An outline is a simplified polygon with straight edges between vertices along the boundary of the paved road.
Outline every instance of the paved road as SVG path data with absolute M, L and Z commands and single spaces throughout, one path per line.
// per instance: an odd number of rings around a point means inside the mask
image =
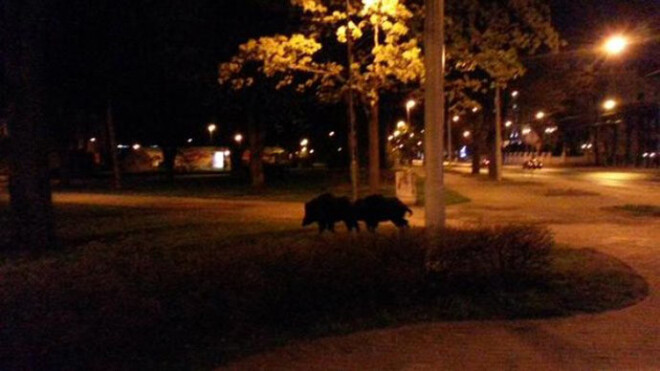
M 273 351 L 248 358 L 228 366 L 229 370 L 436 370 L 440 369 L 569 370 L 660 370 L 660 220 L 647 217 L 633 218 L 604 208 L 631 202 L 660 205 L 660 185 L 648 184 L 639 192 L 603 183 L 558 176 L 536 176 L 530 179 L 515 177 L 498 185 L 459 174 L 448 174 L 446 181 L 449 186 L 471 198 L 474 202 L 452 207 L 448 213 L 451 224 L 482 224 L 516 222 L 522 221 L 549 225 L 559 243 L 577 248 L 588 247 L 616 256 L 634 268 L 647 279 L 651 288 L 649 297 L 639 305 L 618 311 L 559 319 L 520 321 L 451 322 L 426 324 L 373 331 L 296 343 Z M 417 210 L 413 223 L 422 224 L 423 210 Z

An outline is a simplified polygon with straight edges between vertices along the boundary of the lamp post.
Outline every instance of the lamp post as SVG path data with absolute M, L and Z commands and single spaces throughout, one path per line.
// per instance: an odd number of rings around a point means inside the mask
M 411 119 L 411 110 L 416 106 L 416 102 L 415 101 L 411 99 L 406 103 L 406 107 L 407 121 L 408 125 L 412 126 Z
M 213 141 L 213 135 L 217 128 L 218 127 L 214 124 L 209 124 L 207 127 L 207 129 L 209 133 L 210 143 L 214 142 Z

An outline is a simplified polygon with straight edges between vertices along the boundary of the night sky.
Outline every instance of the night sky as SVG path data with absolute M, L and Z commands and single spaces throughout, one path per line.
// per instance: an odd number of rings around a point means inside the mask
M 203 138 L 206 122 L 217 122 L 227 135 L 244 127 L 242 107 L 217 85 L 217 64 L 229 58 L 240 43 L 251 37 L 276 33 L 288 33 L 295 25 L 295 14 L 288 6 L 288 0 L 117 0 L 69 0 L 54 2 L 51 21 L 53 30 L 49 44 L 49 84 L 53 98 L 50 111 L 62 136 L 70 134 L 71 123 L 102 121 L 107 101 L 112 101 L 120 143 L 137 141 L 147 144 L 179 143 L 190 137 Z M 657 36 L 660 29 L 660 0 L 553 0 L 551 4 L 553 11 L 553 21 L 571 50 L 590 47 L 612 31 L 626 31 L 642 35 L 657 47 Z M 296 129 L 343 126 L 343 108 L 320 108 L 311 101 L 301 100 L 291 107 L 284 107 L 300 121 Z

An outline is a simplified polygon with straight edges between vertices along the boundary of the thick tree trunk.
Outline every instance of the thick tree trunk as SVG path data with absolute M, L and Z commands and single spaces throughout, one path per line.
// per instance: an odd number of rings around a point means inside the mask
M 11 249 L 22 250 L 40 250 L 54 247 L 54 235 L 51 194 L 47 157 L 47 127 L 44 113 L 45 43 L 47 38 L 45 2 L 36 0 L 7 0 L 5 4 L 5 28 L 7 32 L 5 40 L 7 81 L 9 85 L 11 101 L 9 115 L 10 161 L 10 182 L 9 186 L 12 234 L 12 242 Z
M 426 79 L 425 86 L 425 165 L 426 171 L 425 194 L 425 222 L 428 235 L 432 237 L 439 235 L 445 226 L 445 212 L 443 163 L 444 155 L 443 145 L 444 137 L 445 112 L 444 75 L 445 60 L 444 49 L 444 0 L 425 0 L 426 14 L 424 33 Z
M 371 104 L 370 110 L 369 131 L 369 188 L 371 193 L 378 193 L 380 188 L 380 153 L 379 144 L 380 140 L 379 129 L 379 116 L 380 104 L 378 94 L 375 99 Z

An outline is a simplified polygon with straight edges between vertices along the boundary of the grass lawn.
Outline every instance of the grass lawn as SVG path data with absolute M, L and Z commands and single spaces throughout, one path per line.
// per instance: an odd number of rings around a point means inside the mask
M 449 231 L 438 243 L 440 254 L 433 257 L 436 268 L 431 275 L 425 268 L 426 251 L 422 247 L 423 233 L 415 228 L 401 235 L 387 227 L 379 235 L 338 233 L 319 236 L 313 229 L 301 230 L 298 220 L 278 219 L 252 215 L 242 209 L 221 209 L 210 207 L 152 209 L 65 205 L 57 205 L 57 228 L 62 241 L 62 250 L 31 256 L 1 256 L 0 265 L 0 368 L 68 369 L 79 368 L 204 369 L 294 340 L 425 321 L 507 318 L 531 318 L 601 311 L 631 305 L 645 296 L 648 289 L 643 279 L 621 262 L 593 251 L 553 248 L 550 238 L 541 231 L 522 228 L 509 231 Z M 489 256 L 496 251 L 508 261 L 506 267 L 491 263 Z M 6 224 L 6 212 L 0 212 L 0 220 Z
M 610 210 L 627 213 L 626 214 L 638 217 L 660 217 L 660 206 L 650 205 L 631 204 L 627 204 L 622 206 L 617 206 L 609 208 Z
M 268 177 L 265 189 L 261 190 L 253 190 L 247 180 L 225 174 L 199 174 L 179 175 L 172 181 L 167 181 L 163 175 L 128 175 L 123 181 L 123 189 L 118 191 L 110 188 L 110 181 L 106 179 L 89 180 L 66 187 L 56 187 L 55 192 L 89 192 L 182 197 L 249 199 L 304 202 L 324 192 L 331 192 L 338 195 L 350 195 L 351 191 L 348 177 L 344 171 L 331 171 L 319 169 L 292 169 L 286 172 Z M 446 190 L 446 204 L 451 205 L 470 201 L 469 199 L 452 190 Z M 394 196 L 395 192 L 392 177 L 386 175 L 379 193 L 389 196 Z M 419 182 L 418 186 L 419 196 L 419 204 L 423 204 L 423 182 Z M 364 179 L 359 193 L 363 196 L 370 194 Z

